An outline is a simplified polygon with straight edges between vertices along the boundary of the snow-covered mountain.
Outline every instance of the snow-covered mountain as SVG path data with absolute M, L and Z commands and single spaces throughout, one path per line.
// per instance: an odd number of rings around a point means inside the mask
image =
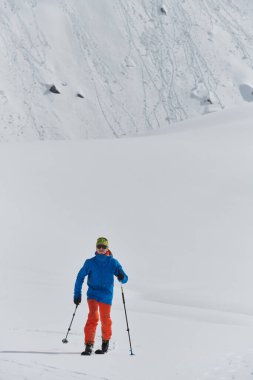
M 1 57 L 0 72 L 0 141 L 88 138 L 131 135 L 166 127 L 176 122 L 202 114 L 212 112 L 253 100 L 253 2 L 249 0 L 163 0 L 127 0 L 2 0 L 0 18 L 1 35 L 0 40 Z M 56 94 L 48 91 L 53 84 L 61 94 Z

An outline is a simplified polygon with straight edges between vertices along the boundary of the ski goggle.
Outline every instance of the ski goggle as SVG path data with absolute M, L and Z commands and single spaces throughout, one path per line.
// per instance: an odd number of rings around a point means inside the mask
M 98 247 L 96 248 L 101 249 L 105 249 L 108 247 L 105 245 L 100 244 L 96 246 Z

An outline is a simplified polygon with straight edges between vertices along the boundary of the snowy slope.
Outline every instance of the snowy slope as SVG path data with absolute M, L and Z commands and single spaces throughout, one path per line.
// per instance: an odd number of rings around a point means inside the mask
M 167 134 L 132 139 L 14 144 L 2 144 L 0 152 L 0 226 L 1 230 L 0 249 L 0 380 L 31 380 L 39 378 L 44 380 L 71 379 L 149 380 L 153 379 L 194 380 L 251 380 L 253 371 L 252 236 L 253 214 L 253 152 L 252 105 L 210 115 L 172 127 Z M 101 357 L 80 357 L 83 346 L 83 326 L 87 310 L 85 299 L 80 306 L 67 345 L 62 344 L 74 307 L 72 296 L 75 277 L 84 260 L 93 255 L 95 240 L 99 234 L 108 236 L 114 254 L 124 266 L 129 276 L 129 283 L 124 286 L 131 334 L 135 356 L 129 356 L 127 332 L 119 285 L 116 285 L 113 309 L 113 335 L 110 354 Z M 99 330 L 96 345 L 100 344 Z
M 203 114 L 216 111 L 253 100 L 253 47 L 252 28 L 253 4 L 251 0 L 218 0 L 188 1 L 166 0 L 162 3 L 157 0 L 102 0 L 1 0 L 0 28 L 1 32 L 0 43 L 1 54 L 0 75 L 0 141 L 54 140 L 82 138 L 117 137 L 169 127 L 172 123 Z M 62 94 L 53 94 L 48 90 L 53 83 Z M 76 97 L 79 92 L 84 98 Z M 161 12 L 161 6 L 165 10 L 165 14 Z

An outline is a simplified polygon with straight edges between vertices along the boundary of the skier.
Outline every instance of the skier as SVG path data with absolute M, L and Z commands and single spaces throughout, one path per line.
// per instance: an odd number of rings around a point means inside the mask
M 91 355 L 95 339 L 96 329 L 100 317 L 102 333 L 102 349 L 94 351 L 99 354 L 103 354 L 107 352 L 109 347 L 109 343 L 112 333 L 110 313 L 112 303 L 114 283 L 114 275 L 117 277 L 118 281 L 124 284 L 128 281 L 128 277 L 120 264 L 113 256 L 109 249 L 108 240 L 104 237 L 98 237 L 96 244 L 96 249 L 95 256 L 86 260 L 83 266 L 77 276 L 74 289 L 74 302 L 77 306 L 81 303 L 82 293 L 82 287 L 85 277 L 88 276 L 87 282 L 88 288 L 87 295 L 87 299 L 89 310 L 88 317 L 84 328 L 85 342 L 85 350 L 80 355 Z

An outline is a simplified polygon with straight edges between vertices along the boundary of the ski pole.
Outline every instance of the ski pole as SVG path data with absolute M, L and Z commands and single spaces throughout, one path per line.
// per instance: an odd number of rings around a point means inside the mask
M 67 333 L 65 338 L 62 339 L 62 343 L 68 343 L 67 337 L 71 329 L 71 327 L 73 320 L 75 316 L 78 305 L 76 305 L 72 318 L 72 319 L 69 326 Z
M 132 349 L 130 334 L 130 330 L 129 328 L 127 314 L 126 310 L 125 299 L 124 294 L 123 287 L 121 284 L 122 298 L 124 306 L 125 315 L 126 319 L 127 329 L 129 339 L 130 349 L 130 354 L 133 355 L 134 355 Z

